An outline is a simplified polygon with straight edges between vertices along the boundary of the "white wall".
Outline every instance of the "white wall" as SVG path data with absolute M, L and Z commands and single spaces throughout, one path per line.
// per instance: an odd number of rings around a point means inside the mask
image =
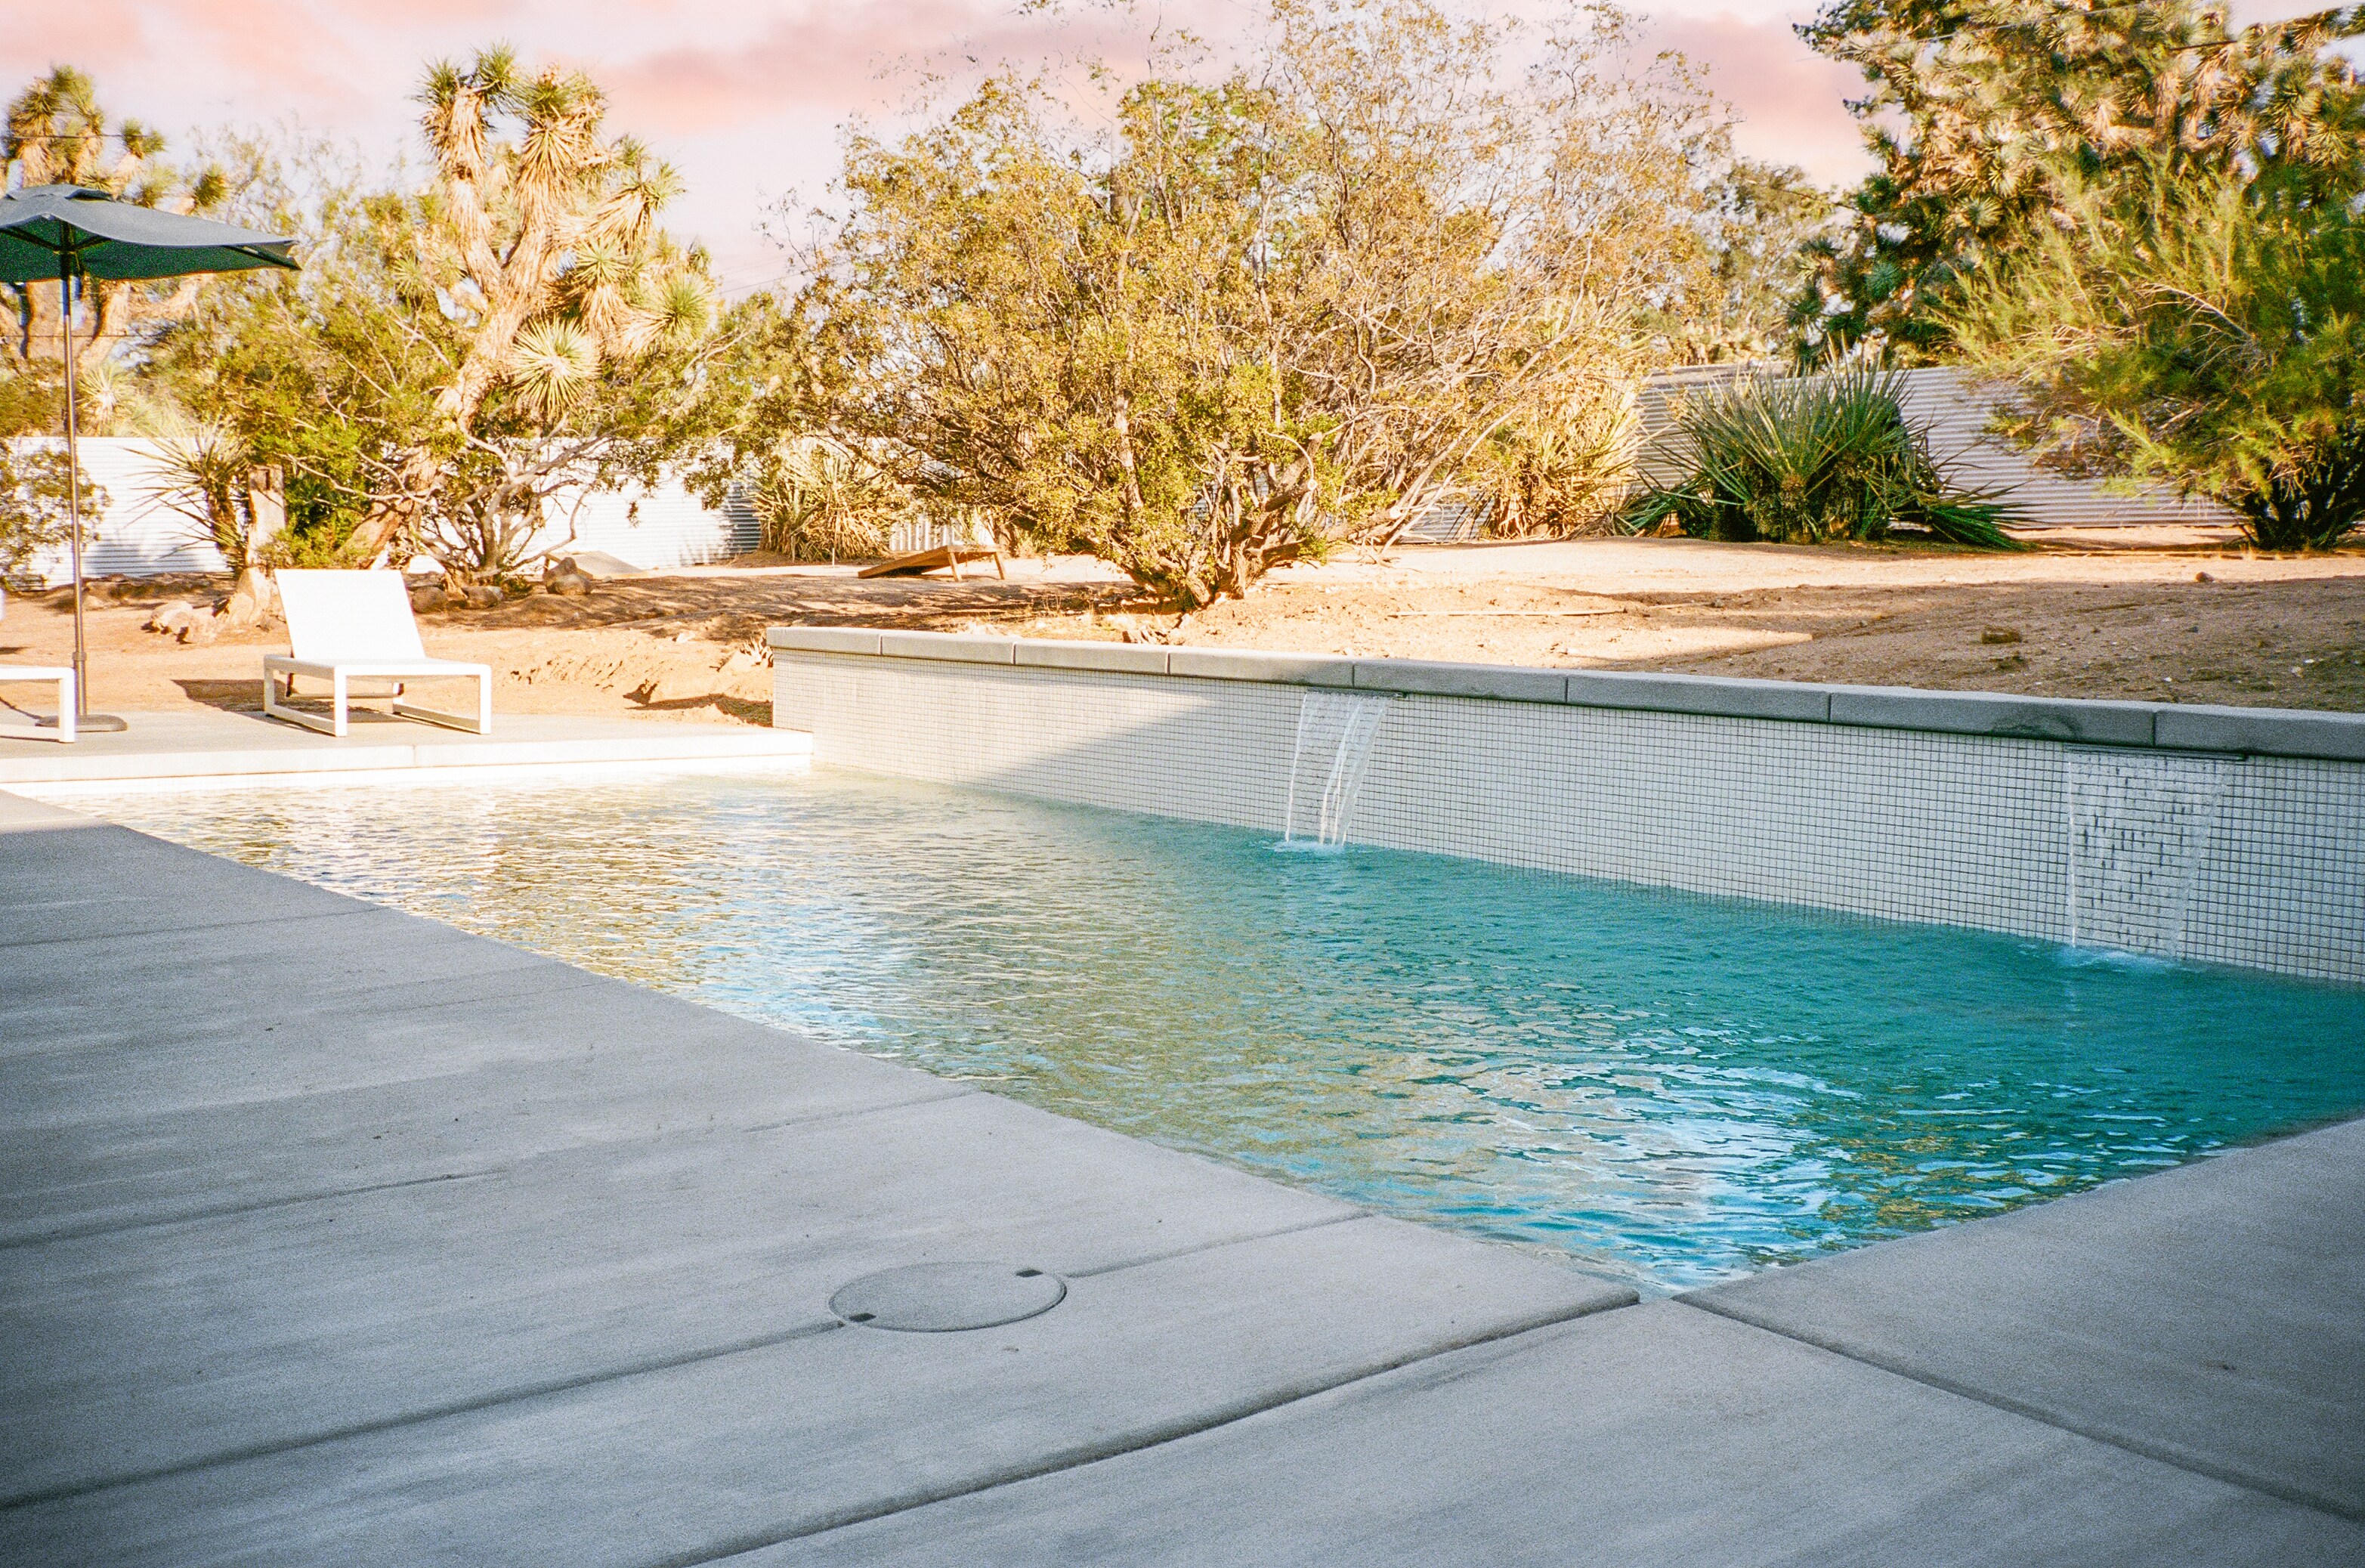
M 739 502 L 711 511 L 679 484 L 667 483 L 655 488 L 582 496 L 564 495 L 548 503 L 541 542 L 555 545 L 566 537 L 568 516 L 574 514 L 576 537 L 568 552 L 600 551 L 648 570 L 722 560 L 754 545 L 754 519 Z M 96 518 L 85 520 L 95 532 L 95 543 L 85 542 L 85 574 L 91 577 L 225 571 L 227 563 L 196 524 L 163 503 L 159 442 L 139 438 L 86 438 L 78 443 L 84 474 L 106 492 L 107 505 Z M 61 547 L 36 557 L 35 568 L 50 587 L 69 579 L 68 552 Z M 57 449 L 63 443 L 53 438 L 30 438 L 12 442 L 18 450 Z

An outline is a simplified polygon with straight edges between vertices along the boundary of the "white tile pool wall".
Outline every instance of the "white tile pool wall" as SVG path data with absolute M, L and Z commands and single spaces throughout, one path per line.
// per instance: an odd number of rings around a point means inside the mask
M 2045 740 L 1429 695 L 1390 696 L 1347 838 L 1361 843 L 1909 921 L 1939 923 L 2320 978 L 2365 981 L 2365 767 L 2353 762 L 2084 745 Z M 1305 685 L 776 650 L 776 724 L 811 731 L 819 763 L 1279 833 Z

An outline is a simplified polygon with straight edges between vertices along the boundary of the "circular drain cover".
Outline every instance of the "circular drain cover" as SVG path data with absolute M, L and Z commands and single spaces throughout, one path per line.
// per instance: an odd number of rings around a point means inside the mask
M 940 1332 L 984 1328 L 1032 1317 L 1059 1305 L 1067 1292 L 1066 1283 L 1056 1276 L 1028 1266 L 984 1263 L 936 1263 L 907 1266 L 862 1277 L 841 1287 L 829 1300 L 829 1308 L 844 1320 L 869 1327 L 913 1332 Z

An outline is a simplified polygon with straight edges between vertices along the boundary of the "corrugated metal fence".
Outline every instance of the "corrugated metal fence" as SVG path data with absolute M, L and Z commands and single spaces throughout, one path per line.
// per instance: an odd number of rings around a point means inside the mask
M 2181 498 L 2169 489 L 2147 489 L 2130 494 L 2110 493 L 2102 480 L 2072 478 L 2038 466 L 2024 454 L 1985 434 L 1997 406 L 1997 397 L 1953 368 L 1929 367 L 1901 372 L 1900 402 L 1909 420 L 1926 423 L 1933 454 L 1952 480 L 1967 487 L 1999 492 L 2042 527 L 2105 528 L 2159 525 L 2234 526 L 2239 520 L 2231 510 L 2210 500 Z M 1676 409 L 1684 395 L 1724 385 L 1765 367 L 1709 366 L 1665 372 L 1649 378 L 1637 395 L 1637 411 L 1642 429 L 1636 468 L 1646 476 L 1674 479 L 1676 449 L 1671 439 Z

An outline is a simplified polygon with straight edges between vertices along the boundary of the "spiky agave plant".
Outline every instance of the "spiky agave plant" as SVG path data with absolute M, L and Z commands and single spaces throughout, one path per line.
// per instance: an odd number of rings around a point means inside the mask
M 1900 373 L 1854 367 L 1813 376 L 1743 380 L 1687 398 L 1675 420 L 1684 473 L 1673 484 L 1652 483 L 1622 517 L 1628 532 L 1642 532 L 1673 517 L 1688 535 L 1723 540 L 1809 543 L 1884 540 L 1894 526 L 1916 527 L 1952 543 L 1989 549 L 2018 549 L 2002 526 L 2020 518 L 1997 495 L 1952 486 L 1931 454 L 1925 428 L 1906 418 L 1900 402 Z

